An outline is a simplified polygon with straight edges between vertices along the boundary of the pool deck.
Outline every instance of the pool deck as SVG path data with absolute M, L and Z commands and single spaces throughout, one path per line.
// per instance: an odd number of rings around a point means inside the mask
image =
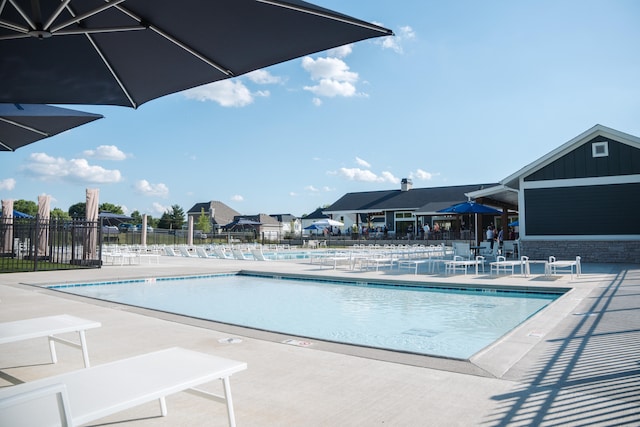
M 102 327 L 87 332 L 90 359 L 94 365 L 173 346 L 178 346 L 247 362 L 248 369 L 230 378 L 238 426 L 419 426 L 640 425 L 640 264 L 583 264 L 583 275 L 570 281 L 569 274 L 547 277 L 535 273 L 527 278 L 519 276 L 459 275 L 452 276 L 417 274 L 407 270 L 353 271 L 342 268 L 332 269 L 301 261 L 241 261 L 162 256 L 159 264 L 112 266 L 88 270 L 0 274 L 0 322 L 64 313 L 102 322 Z M 232 272 L 241 270 L 374 280 L 387 279 L 439 283 L 572 289 L 565 295 L 492 346 L 467 361 L 437 358 L 348 346 L 239 328 L 64 294 L 37 286 L 46 284 Z M 100 421 L 98 425 L 146 426 L 226 426 L 225 406 L 185 393 L 168 397 L 168 416 L 161 417 L 156 402 L 115 414 Z M 0 352 L 0 387 L 83 368 L 81 351 L 58 344 L 58 364 L 51 364 L 45 338 L 2 345 Z M 292 345 L 281 342 L 292 337 L 304 345 Z M 228 338 L 240 338 L 235 344 Z

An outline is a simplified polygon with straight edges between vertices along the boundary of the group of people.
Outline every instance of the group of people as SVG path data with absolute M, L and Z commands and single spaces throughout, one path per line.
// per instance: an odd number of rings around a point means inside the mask
M 494 245 L 494 242 L 498 242 L 500 248 L 502 247 L 504 240 L 504 233 L 503 228 L 495 228 L 491 223 L 486 230 L 486 241 L 490 242 L 492 250 Z M 509 231 L 508 240 L 515 240 L 517 236 L 516 235 L 514 230 L 510 226 Z
M 422 225 L 418 223 L 417 228 L 414 234 L 414 229 L 413 224 L 409 224 L 406 231 L 407 239 L 410 240 L 424 240 L 429 239 L 431 233 L 436 234 L 442 231 L 440 225 L 436 222 L 432 228 L 426 223 Z

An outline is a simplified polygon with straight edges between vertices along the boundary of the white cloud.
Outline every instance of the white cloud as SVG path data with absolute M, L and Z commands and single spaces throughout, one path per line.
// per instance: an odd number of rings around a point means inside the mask
M 381 183 L 386 182 L 395 183 L 399 183 L 400 179 L 396 177 L 390 172 L 384 171 L 379 175 L 369 170 L 357 168 L 340 168 L 337 172 L 329 172 L 329 174 L 342 176 L 348 180 L 353 181 Z
M 325 79 L 336 80 L 346 82 L 357 82 L 358 78 L 358 74 L 350 71 L 348 65 L 340 59 L 331 57 L 319 58 L 315 60 L 310 57 L 305 57 L 302 61 L 302 65 L 305 70 L 310 73 L 312 80 L 321 80 Z
M 433 178 L 433 174 L 429 172 L 425 171 L 421 169 L 418 169 L 414 172 L 409 173 L 409 177 L 413 179 L 424 180 L 430 180 Z
M 322 189 L 322 191 L 326 192 L 330 192 L 335 190 L 334 189 L 327 186 L 323 186 Z
M 128 156 L 114 145 L 102 145 L 93 150 L 87 150 L 83 152 L 83 156 L 89 157 L 106 160 L 114 160 L 118 161 L 125 160 Z
M 381 174 L 381 181 L 384 182 L 388 182 L 396 184 L 400 183 L 400 178 L 394 176 L 391 172 L 385 171 L 384 170 Z
M 403 44 L 405 41 L 412 40 L 416 38 L 416 34 L 412 27 L 408 26 L 402 26 L 395 34 L 394 36 L 389 36 L 380 38 L 375 40 L 374 43 L 381 45 L 383 49 L 390 49 L 402 55 L 403 51 Z
M 349 44 L 327 50 L 327 56 L 331 57 L 342 58 L 346 57 L 347 56 L 352 53 L 353 45 L 354 44 Z
M 303 90 L 307 90 L 318 96 L 331 97 L 339 96 L 348 97 L 353 97 L 356 93 L 356 88 L 351 82 L 342 82 L 331 79 L 324 79 L 320 81 L 318 85 L 312 86 L 305 86 Z
M 359 79 L 358 73 L 350 71 L 349 66 L 341 59 L 334 57 L 327 57 L 315 59 L 306 56 L 302 61 L 302 66 L 310 75 L 311 79 L 317 83 L 311 86 L 304 86 L 303 89 L 311 92 L 317 97 L 313 99 L 313 104 L 319 107 L 322 103 L 319 97 L 341 97 L 366 96 L 366 94 L 358 93 L 355 85 Z M 349 49 L 343 49 L 340 53 L 344 54 Z
M 275 84 L 282 83 L 282 78 L 275 76 L 271 75 L 268 71 L 262 69 L 256 70 L 246 74 L 245 76 L 255 83 L 260 84 Z
M 370 168 L 371 166 L 368 162 L 363 159 L 356 157 L 356 162 L 359 166 L 367 168 Z
M 234 80 L 224 80 L 193 88 L 183 92 L 186 97 L 190 99 L 195 99 L 199 101 L 213 101 L 224 107 L 242 107 L 251 104 L 254 100 L 254 96 L 250 91 L 239 79 Z
M 315 97 L 312 99 L 312 103 L 316 106 L 321 106 L 322 104 L 322 100 L 319 98 Z
M 119 170 L 109 170 L 97 165 L 90 165 L 86 159 L 72 159 L 68 160 L 60 157 L 56 158 L 50 156 L 44 153 L 32 153 L 29 157 L 28 162 L 21 168 L 29 175 L 41 179 L 61 179 L 67 181 L 81 183 L 116 183 L 122 181 L 122 177 Z
M 0 190 L 3 190 L 10 191 L 14 189 L 16 184 L 16 180 L 12 178 L 6 178 L 8 179 L 0 180 Z
M 152 209 L 154 213 L 161 215 L 168 211 L 172 213 L 172 209 L 171 206 L 165 206 L 155 201 L 152 205 Z
M 244 200 L 243 196 L 239 195 L 233 195 L 231 198 L 232 201 L 237 202 L 243 202 Z
M 289 192 L 289 196 L 293 197 L 297 197 L 298 195 L 298 193 L 294 192 Z
M 320 190 L 315 187 L 311 185 L 309 185 L 304 188 L 307 191 L 313 192 L 317 192 Z
M 146 196 L 163 197 L 167 197 L 169 194 L 169 189 L 164 183 L 152 184 L 145 180 L 138 180 L 134 185 L 134 189 L 136 193 Z

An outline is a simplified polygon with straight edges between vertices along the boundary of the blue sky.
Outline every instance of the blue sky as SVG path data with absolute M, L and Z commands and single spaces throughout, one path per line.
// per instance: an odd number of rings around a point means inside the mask
M 219 200 L 243 214 L 278 213 L 307 214 L 347 193 L 400 188 L 400 179 L 410 177 L 417 188 L 499 181 L 598 123 L 640 137 L 640 2 L 633 0 L 522 1 L 316 0 L 316 4 L 393 29 L 395 37 L 373 39 L 270 67 L 258 72 L 150 101 L 137 109 L 86 105 L 65 107 L 103 114 L 105 118 L 25 147 L 13 153 L 0 153 L 0 199 L 36 200 L 39 194 L 50 194 L 53 206 L 66 210 L 72 204 L 85 201 L 85 188 L 99 188 L 101 201 L 121 205 L 127 213 L 137 210 L 157 218 L 174 203 L 187 210 L 200 201 Z

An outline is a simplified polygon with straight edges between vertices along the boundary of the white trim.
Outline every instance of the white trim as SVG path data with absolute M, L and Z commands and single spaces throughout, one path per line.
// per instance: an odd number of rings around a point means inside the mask
M 523 189 L 547 188 L 568 187 L 590 186 L 603 185 L 619 184 L 640 183 L 640 174 L 636 174 L 634 175 L 622 175 L 599 177 L 580 178 L 537 181 L 528 181 L 530 182 L 521 181 L 521 188 Z
M 501 181 L 499 184 L 510 185 L 524 176 L 528 176 L 541 169 L 574 149 L 578 146 L 587 142 L 597 136 L 601 136 L 640 149 L 640 138 L 598 124 L 535 161 L 522 168 Z
M 640 241 L 640 235 L 569 235 L 559 236 L 555 235 L 545 236 L 537 235 L 533 236 L 530 235 L 526 236 L 521 236 L 521 242 L 532 241 L 603 241 Z
M 592 157 L 595 158 L 604 157 L 608 157 L 609 155 L 608 144 L 608 140 L 605 141 L 595 142 L 592 143 Z M 598 149 L 600 147 L 604 148 L 603 149 L 600 153 Z

